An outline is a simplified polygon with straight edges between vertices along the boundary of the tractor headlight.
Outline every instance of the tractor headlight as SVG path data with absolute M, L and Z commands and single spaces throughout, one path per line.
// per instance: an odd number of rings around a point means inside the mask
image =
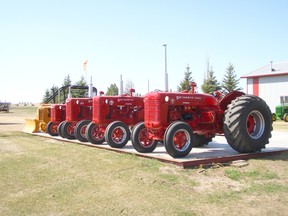
M 165 102 L 168 102 L 169 100 L 169 96 L 166 96 L 165 98 Z

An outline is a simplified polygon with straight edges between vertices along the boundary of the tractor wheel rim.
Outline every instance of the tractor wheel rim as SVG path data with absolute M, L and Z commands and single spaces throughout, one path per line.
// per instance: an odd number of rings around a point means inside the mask
M 100 127 L 96 125 L 97 126 L 94 126 L 92 131 L 92 135 L 94 139 L 99 140 L 103 138 L 104 134 L 100 129 Z
M 73 135 L 74 135 L 74 128 L 72 124 L 70 124 L 67 129 L 68 134 Z
M 179 151 L 186 151 L 188 148 L 191 142 L 191 137 L 189 133 L 185 130 L 184 129 L 180 129 L 176 131 L 173 136 L 173 146 Z
M 140 144 L 141 142 L 142 147 L 147 148 L 151 147 L 153 143 L 153 140 L 149 138 L 149 133 L 148 133 L 146 128 L 143 128 L 140 132 L 138 137 Z
M 82 127 L 80 131 L 81 136 L 85 138 L 86 138 L 85 132 L 86 132 L 87 125 L 86 125 Z
M 117 144 L 121 144 L 127 137 L 127 133 L 124 127 L 116 127 L 112 132 L 112 137 L 113 141 Z
M 51 129 L 52 133 L 57 133 L 55 134 L 59 133 L 57 131 L 58 124 L 52 124 L 52 125 Z
M 263 115 L 258 111 L 255 110 L 251 112 L 250 113 L 247 118 L 247 131 L 251 138 L 256 139 L 257 139 L 262 136 L 263 132 L 264 134 L 265 126 L 265 121 Z

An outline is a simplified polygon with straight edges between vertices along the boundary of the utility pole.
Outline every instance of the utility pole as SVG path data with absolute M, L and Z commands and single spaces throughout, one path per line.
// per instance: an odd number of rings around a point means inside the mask
M 164 91 L 167 92 L 168 92 L 168 80 L 167 65 L 167 44 L 163 44 L 163 45 L 165 48 L 165 75 L 164 73 L 165 79 L 165 87 Z

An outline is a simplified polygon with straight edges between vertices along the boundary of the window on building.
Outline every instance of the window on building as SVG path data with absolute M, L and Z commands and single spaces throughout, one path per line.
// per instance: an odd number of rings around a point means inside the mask
M 280 103 L 283 104 L 288 104 L 288 96 L 280 96 Z

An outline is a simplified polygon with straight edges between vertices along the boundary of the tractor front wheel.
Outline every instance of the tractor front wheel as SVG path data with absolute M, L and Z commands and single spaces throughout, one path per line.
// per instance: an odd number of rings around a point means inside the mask
M 101 126 L 96 124 L 92 122 L 91 123 L 87 125 L 86 131 L 85 134 L 88 141 L 93 144 L 102 144 L 105 140 L 104 132 L 105 132 Z
M 276 121 L 277 119 L 276 114 L 274 112 L 272 115 L 272 121 Z
M 66 121 L 62 121 L 57 127 L 57 132 L 60 137 L 65 138 L 62 133 L 62 127 L 65 122 Z
M 288 122 L 288 113 L 285 113 L 283 119 L 285 122 Z
M 272 125 L 272 121 L 271 112 L 265 101 L 260 98 L 256 96 L 250 95 L 244 95 L 237 98 L 229 104 L 225 112 L 224 123 L 223 127 L 225 136 L 229 145 L 235 150 L 241 153 L 247 153 L 260 151 L 265 145 L 269 143 L 269 138 L 271 137 Z
M 144 122 L 141 122 L 137 124 L 133 127 L 131 138 L 132 144 L 135 150 L 141 153 L 149 153 L 154 151 L 157 146 L 157 141 L 150 138 L 149 137 L 149 133 L 147 129 L 144 124 Z
M 129 140 L 130 138 L 130 131 L 128 126 L 124 123 L 120 121 L 116 121 L 109 124 L 105 131 L 105 138 L 107 142 L 111 147 L 116 148 L 121 148 L 125 146 Z
M 75 139 L 74 128 L 75 128 L 75 124 L 74 124 L 71 122 L 65 121 L 65 122 L 61 127 L 62 131 L 61 129 L 61 132 L 64 138 L 71 139 Z
M 164 145 L 166 150 L 169 155 L 175 158 L 184 157 L 188 155 L 192 149 L 193 145 L 194 142 L 195 144 L 195 137 L 193 133 L 192 129 L 187 123 L 183 122 L 175 122 L 167 128 L 164 135 Z
M 85 134 L 87 126 L 91 121 L 89 120 L 82 120 L 80 121 L 76 124 L 74 132 L 76 139 L 82 142 L 87 142 L 87 139 Z
M 53 122 L 49 122 L 47 125 L 47 131 L 49 135 L 54 136 L 58 136 L 57 127 L 58 127 L 58 123 Z

